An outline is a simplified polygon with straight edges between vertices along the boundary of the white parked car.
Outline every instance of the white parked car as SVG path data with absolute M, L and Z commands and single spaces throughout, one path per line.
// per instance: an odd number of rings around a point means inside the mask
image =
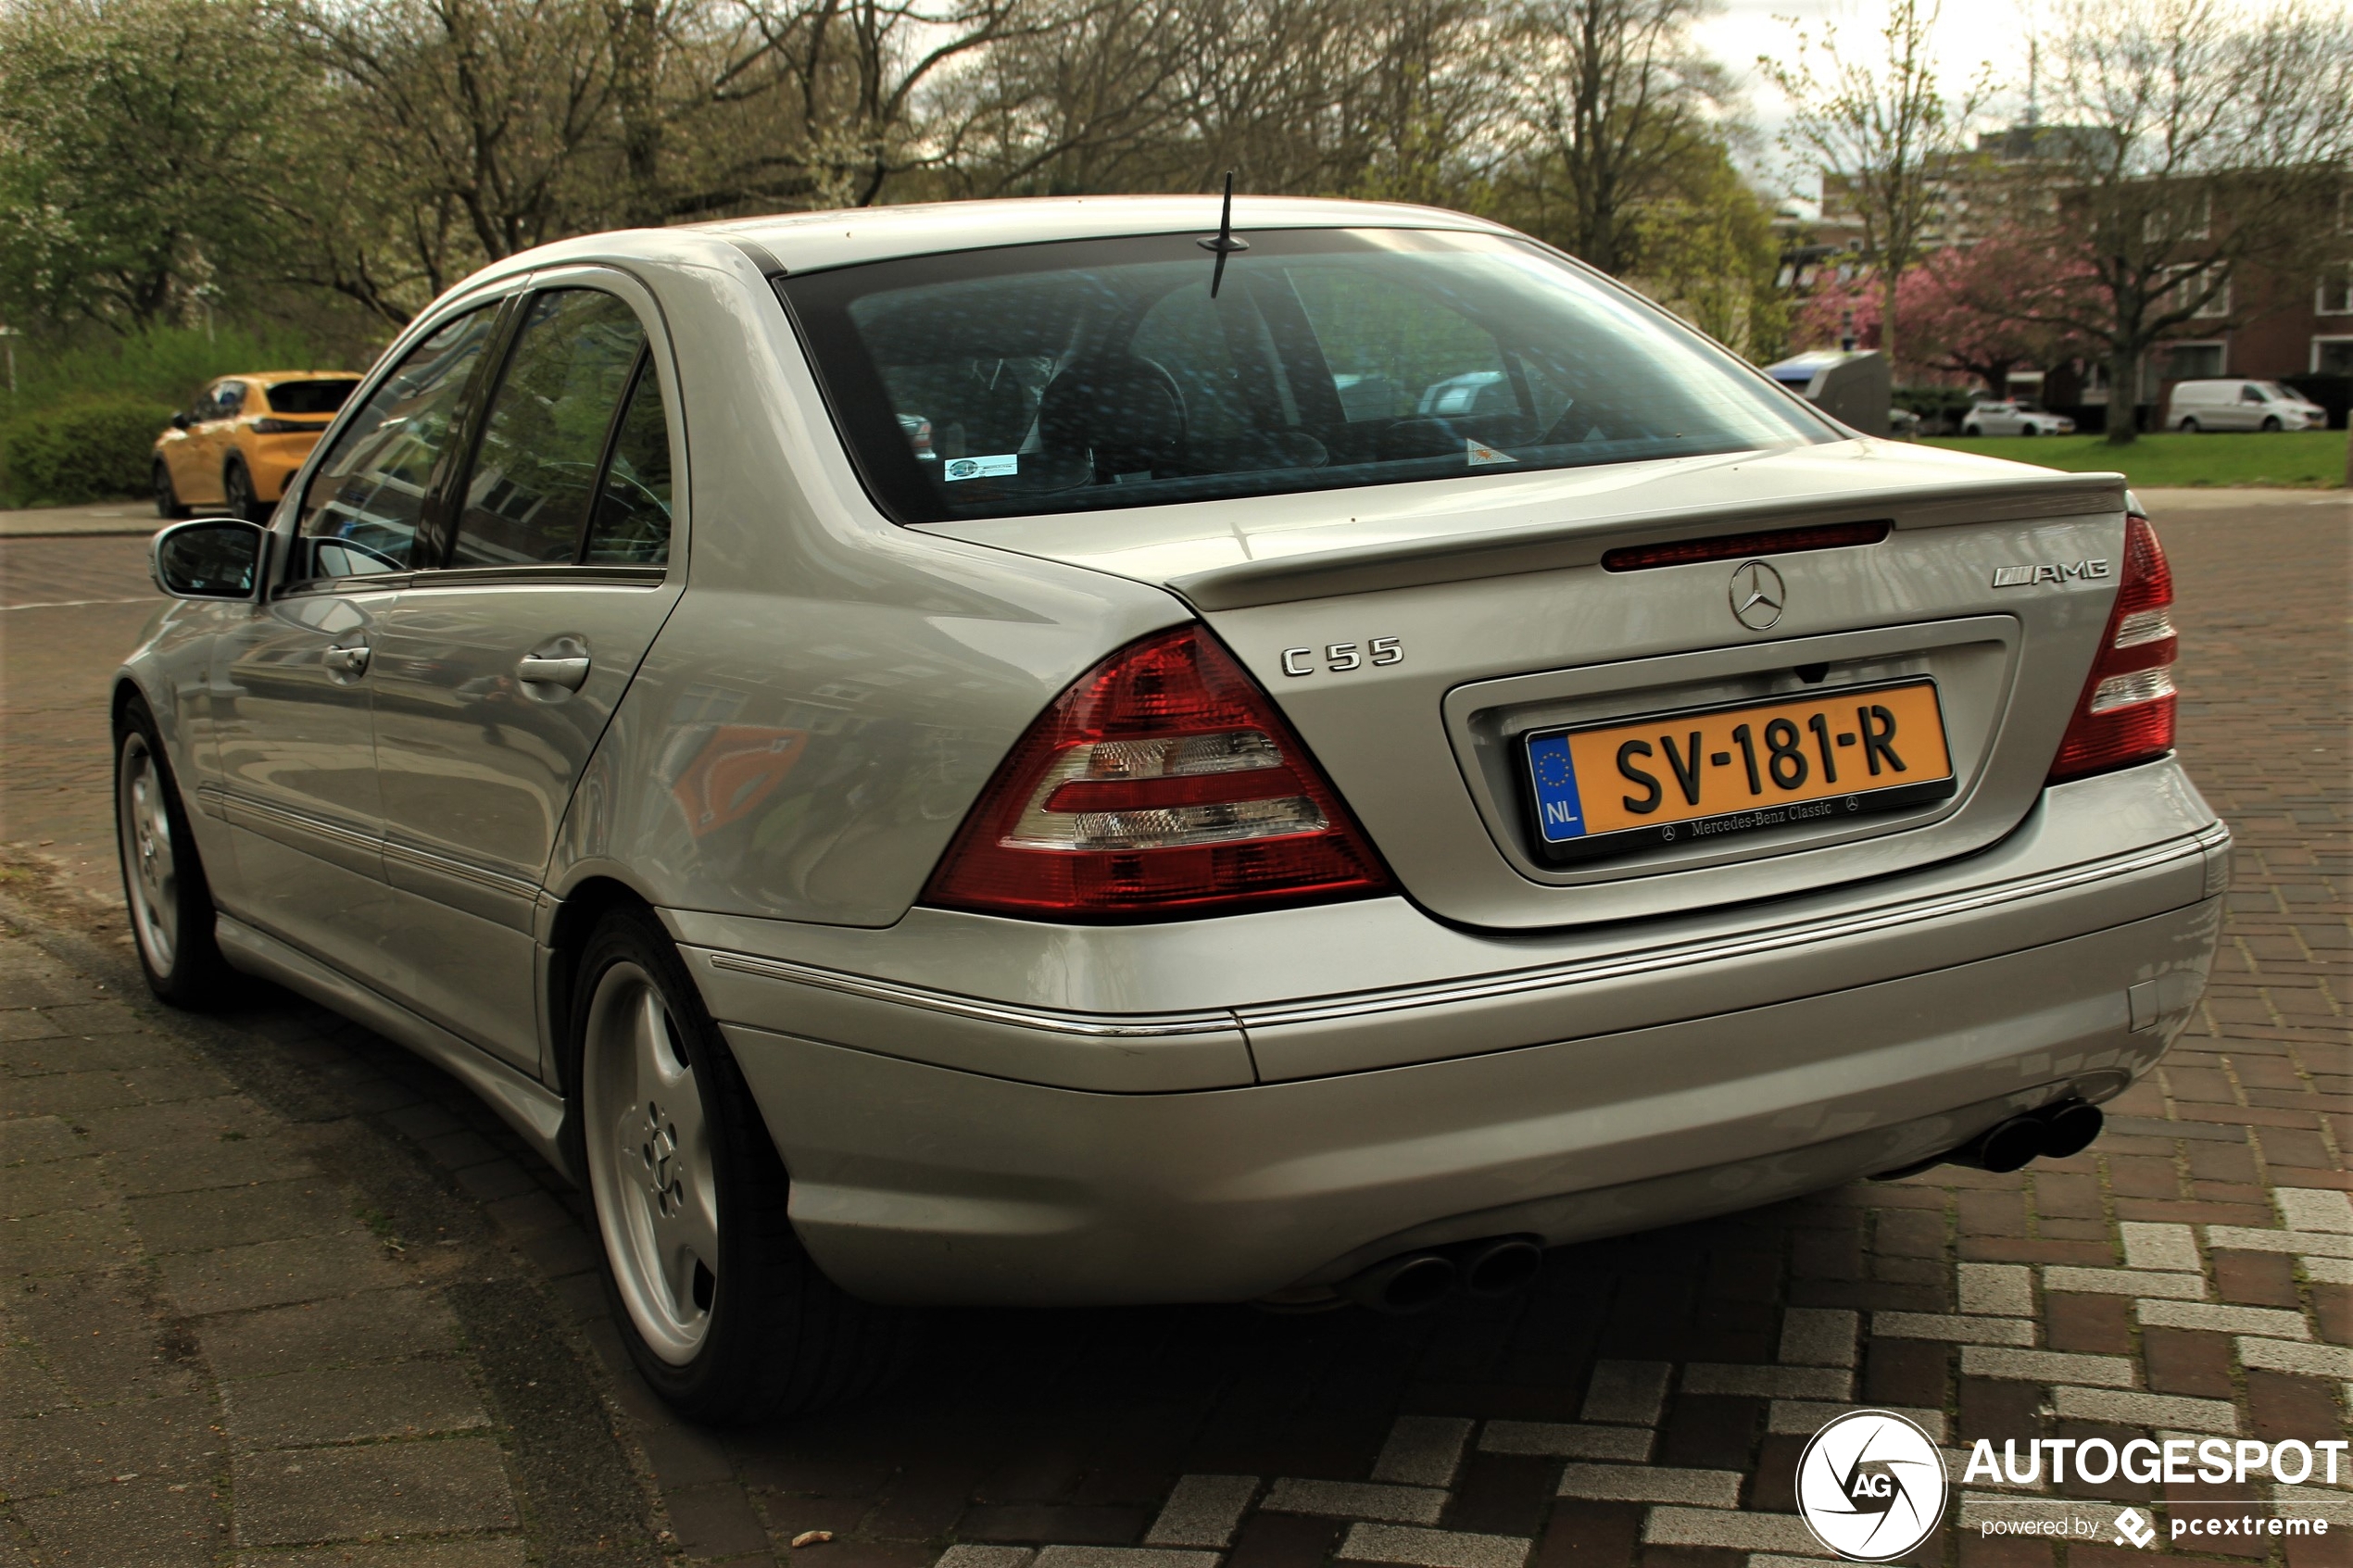
M 2207 431 L 2275 431 L 2327 428 L 2327 413 L 2320 407 L 2272 381 L 2204 380 L 2176 383 L 2171 392 L 2166 425 L 2187 434 Z
M 2073 420 L 2040 408 L 2032 400 L 2014 398 L 1977 402 L 1963 418 L 1962 433 L 1968 436 L 2067 434 L 2075 432 Z

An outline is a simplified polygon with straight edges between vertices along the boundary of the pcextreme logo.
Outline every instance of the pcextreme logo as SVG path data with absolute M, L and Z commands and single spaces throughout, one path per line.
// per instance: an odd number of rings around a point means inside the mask
M 1884 1562 L 1910 1551 L 1936 1529 L 1944 1512 L 1948 1486 L 1942 1454 L 1924 1430 L 1904 1416 L 1882 1410 L 1860 1410 L 1835 1418 L 1818 1431 L 1799 1460 L 1796 1493 L 1800 1515 L 1823 1546 L 1850 1562 Z

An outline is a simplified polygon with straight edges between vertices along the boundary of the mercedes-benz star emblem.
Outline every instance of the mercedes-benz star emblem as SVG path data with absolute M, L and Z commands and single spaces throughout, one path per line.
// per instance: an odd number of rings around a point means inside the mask
M 1780 619 L 1785 600 L 1785 587 L 1778 571 L 1761 560 L 1750 560 L 1734 569 L 1729 593 L 1729 601 L 1734 617 L 1751 630 L 1762 632 L 1770 628 Z

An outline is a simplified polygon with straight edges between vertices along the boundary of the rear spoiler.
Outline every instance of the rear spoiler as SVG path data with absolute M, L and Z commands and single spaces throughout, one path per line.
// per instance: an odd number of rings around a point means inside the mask
M 1576 517 L 1516 527 L 1285 558 L 1238 562 L 1172 579 L 1166 584 L 1198 610 L 1208 612 L 1595 564 L 1606 547 L 1768 529 L 1887 520 L 1896 530 L 2120 513 L 2127 505 L 2124 475 L 2118 473 L 2070 473 L 1956 488 L 1951 483 L 1775 501 Z

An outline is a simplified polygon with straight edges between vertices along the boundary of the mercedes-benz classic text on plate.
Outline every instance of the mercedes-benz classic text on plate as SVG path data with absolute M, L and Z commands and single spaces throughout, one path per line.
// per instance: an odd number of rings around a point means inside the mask
M 233 971 L 277 980 L 415 1047 L 465 1080 L 592 1195 L 611 1304 L 641 1369 L 699 1418 L 748 1421 L 872 1387 L 924 1303 L 1357 1302 L 1389 1311 L 1526 1284 L 1547 1246 L 1676 1222 L 1950 1158 L 2002 1169 L 2078 1148 L 2181 1028 L 2208 974 L 2230 840 L 2173 758 L 2171 581 L 2156 535 L 2114 475 L 2070 475 L 1858 436 L 1610 281 L 1526 238 L 1459 214 L 1360 203 L 1238 199 L 1229 243 L 1209 197 L 911 207 L 590 236 L 500 261 L 426 309 L 355 390 L 266 524 L 199 519 L 157 536 L 156 578 L 172 595 L 114 688 L 121 849 L 140 952 L 161 996 L 193 1003 Z

